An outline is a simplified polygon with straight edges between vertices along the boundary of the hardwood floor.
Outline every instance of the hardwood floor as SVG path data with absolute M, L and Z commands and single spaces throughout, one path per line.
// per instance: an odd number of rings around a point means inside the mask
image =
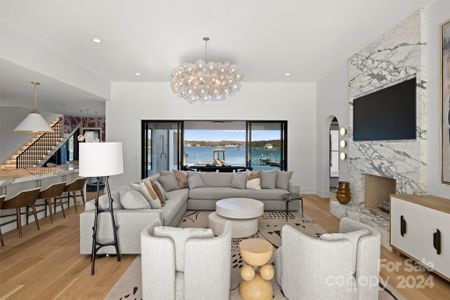
M 124 255 L 121 262 L 117 262 L 115 257 L 109 257 L 101 258 L 96 261 L 96 271 L 95 276 L 90 276 L 90 257 L 79 254 L 79 216 L 72 207 L 67 210 L 65 220 L 59 212 L 54 218 L 54 223 L 50 224 L 49 218 L 40 220 L 41 230 L 37 231 L 36 227 L 32 224 L 23 227 L 23 237 L 19 239 L 16 230 L 4 234 L 5 246 L 0 248 L 0 299 L 103 299 L 134 259 L 136 255 Z
M 41 230 L 37 231 L 34 224 L 23 227 L 23 237 L 19 239 L 16 231 L 9 232 L 4 235 L 6 245 L 0 248 L 0 299 L 103 299 L 134 259 L 135 255 L 124 255 L 122 261 L 118 263 L 114 257 L 106 257 L 97 260 L 95 277 L 90 275 L 90 257 L 79 255 L 79 217 L 72 208 L 67 211 L 67 216 L 64 220 L 59 212 L 55 217 L 55 221 L 51 225 L 48 219 L 41 220 Z M 450 284 L 441 279 L 437 276 L 422 272 L 407 272 L 403 264 L 405 257 L 399 256 L 383 249 L 382 256 L 387 262 L 400 264 L 400 270 L 391 273 L 386 267 L 381 267 L 381 275 L 391 286 L 396 287 L 401 281 L 402 276 L 432 276 L 434 288 L 396 288 L 406 299 L 449 299 L 450 291 Z M 319 223 L 325 230 L 332 232 L 338 230 L 339 220 L 329 212 L 329 200 L 310 195 L 305 198 L 304 206 L 306 213 Z

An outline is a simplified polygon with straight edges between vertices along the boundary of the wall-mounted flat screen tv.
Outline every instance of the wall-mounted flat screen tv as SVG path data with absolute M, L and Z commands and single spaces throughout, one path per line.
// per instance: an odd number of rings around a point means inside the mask
M 416 77 L 358 98 L 354 99 L 353 104 L 353 141 L 359 141 L 392 140 L 407 140 L 416 139 Z

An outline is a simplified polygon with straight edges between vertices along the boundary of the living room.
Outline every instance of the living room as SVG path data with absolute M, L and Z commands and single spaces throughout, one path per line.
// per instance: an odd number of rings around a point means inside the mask
M 2 243 L 0 250 L 0 298 L 5 299 L 370 299 L 447 299 L 450 292 L 450 114 L 450 4 L 449 0 L 286 1 L 282 3 L 263 1 L 212 3 L 205 1 L 155 1 L 39 2 L 5 0 L 0 2 L 0 175 L 0 220 Z

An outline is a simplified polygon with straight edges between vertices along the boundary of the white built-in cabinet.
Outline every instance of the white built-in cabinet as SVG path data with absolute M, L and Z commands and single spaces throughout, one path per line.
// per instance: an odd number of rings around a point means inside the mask
M 437 274 L 449 281 L 450 275 L 450 199 L 446 199 L 427 195 L 391 195 L 390 236 L 392 247 L 419 262 L 428 266 Z

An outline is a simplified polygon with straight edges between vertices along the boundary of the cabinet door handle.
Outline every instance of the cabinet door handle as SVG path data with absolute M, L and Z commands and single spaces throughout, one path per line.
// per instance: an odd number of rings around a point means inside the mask
M 402 237 L 406 234 L 407 230 L 407 226 L 406 221 L 403 215 L 400 218 L 400 232 Z
M 433 247 L 435 248 L 437 255 L 440 255 L 441 253 L 441 233 L 439 229 L 438 228 L 434 234 L 433 232 Z

